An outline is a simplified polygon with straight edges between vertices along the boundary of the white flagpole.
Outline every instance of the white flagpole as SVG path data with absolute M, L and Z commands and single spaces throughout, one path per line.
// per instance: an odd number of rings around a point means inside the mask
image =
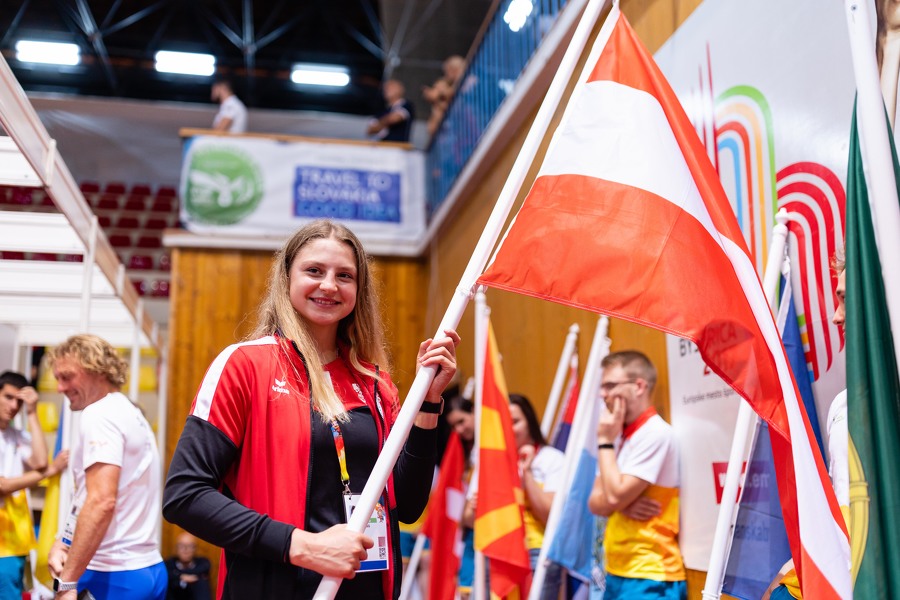
M 546 407 L 541 421 L 541 431 L 545 438 L 549 436 L 552 430 L 560 400 L 570 367 L 571 361 L 575 351 L 579 330 L 578 324 L 572 324 L 569 329 L 560 358 Z
M 702 596 L 702 600 L 716 600 L 720 598 L 731 540 L 733 536 L 734 515 L 737 508 L 737 494 L 743 478 L 742 467 L 746 456 L 748 439 L 756 429 L 758 417 L 746 400 L 741 399 L 737 421 L 727 469 L 721 502 L 711 551 L 710 560 Z M 773 238 L 770 246 L 763 284 L 763 288 L 770 307 L 775 305 L 777 287 L 785 257 L 785 253 L 788 231 L 787 227 L 788 213 L 782 208 L 775 216 L 776 224 L 773 229 Z
M 446 330 L 456 328 L 472 295 L 476 280 L 484 270 L 492 250 L 500 236 L 505 222 L 537 153 L 589 38 L 592 30 L 608 0 L 589 0 L 581 19 L 552 81 L 480 238 L 434 337 L 443 337 Z M 348 522 L 348 530 L 363 532 L 409 434 L 413 423 L 435 374 L 435 368 L 426 367 L 419 370 L 363 491 L 356 509 Z M 341 583 L 341 578 L 324 576 L 314 596 L 314 600 L 333 600 Z M 577 0 L 571 0 L 571 9 Z
M 477 458 L 476 471 L 473 475 L 476 486 L 480 476 L 480 445 L 484 386 L 485 364 L 487 356 L 488 327 L 490 310 L 487 306 L 485 294 L 483 288 L 475 294 L 475 314 L 474 325 L 475 347 L 475 430 L 475 443 L 472 451 Z M 485 588 L 486 578 L 486 557 L 476 548 L 475 553 L 474 576 L 472 588 L 472 594 L 473 600 L 485 600 L 488 595 Z
M 408 599 L 417 580 L 417 571 L 421 556 L 424 550 L 425 543 L 427 539 L 426 536 L 420 533 L 417 536 L 413 550 L 406 568 L 401 586 L 401 591 L 398 600 L 406 600 Z M 427 593 L 423 593 L 422 596 L 427 598 Z
M 555 535 L 566 499 L 574 477 L 581 452 L 581 441 L 585 435 L 585 430 L 596 426 L 589 417 L 593 408 L 593 404 L 598 401 L 598 395 L 601 377 L 600 363 L 609 352 L 611 342 L 607 336 L 609 321 L 606 316 L 600 316 L 586 365 L 578 400 L 573 426 L 565 452 L 565 463 L 563 485 L 554 495 L 544 533 L 544 538 L 527 600 L 539 600 L 546 573 L 549 547 Z
M 900 277 L 895 262 L 900 253 L 900 212 L 892 154 L 890 149 L 889 126 L 885 118 L 885 108 L 875 54 L 875 38 L 870 26 L 872 21 L 869 13 L 871 0 L 845 0 L 845 4 L 851 51 L 857 87 L 856 115 L 872 222 L 879 254 L 886 299 L 898 370 L 900 372 L 900 354 L 897 350 L 900 343 Z

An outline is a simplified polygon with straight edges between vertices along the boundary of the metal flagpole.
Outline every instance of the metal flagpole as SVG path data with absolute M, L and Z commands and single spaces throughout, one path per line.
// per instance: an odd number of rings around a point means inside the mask
M 475 388 L 474 392 L 475 406 L 475 443 L 472 451 L 477 461 L 476 471 L 473 475 L 473 480 L 476 484 L 479 480 L 480 457 L 479 453 L 480 449 L 485 366 L 487 355 L 488 326 L 490 310 L 487 306 L 484 290 L 479 290 L 475 296 L 475 316 L 474 320 L 475 354 Z M 486 589 L 487 573 L 486 557 L 476 547 L 472 591 L 472 600 L 485 600 L 489 595 Z
M 544 532 L 544 537 L 529 594 L 528 600 L 539 600 L 545 577 L 547 566 L 547 553 L 555 535 L 569 489 L 575 474 L 582 448 L 578 444 L 584 437 L 586 428 L 595 427 L 597 423 L 591 423 L 589 418 L 593 405 L 597 401 L 601 376 L 600 363 L 609 352 L 610 341 L 607 336 L 609 321 L 606 316 L 600 316 L 586 365 L 578 400 L 573 426 L 565 452 L 565 469 L 562 487 L 554 495 Z
M 752 433 L 756 428 L 758 417 L 746 400 L 741 399 L 737 421 L 727 469 L 721 502 L 711 551 L 710 560 L 702 596 L 703 600 L 716 600 L 720 598 L 731 540 L 733 536 L 734 514 L 737 507 L 737 494 L 743 478 L 742 468 L 747 452 L 747 443 Z M 770 307 L 775 306 L 777 287 L 784 261 L 788 231 L 786 223 L 789 219 L 786 211 L 782 208 L 775 216 L 776 224 L 773 229 L 773 235 L 764 276 L 763 288 Z
M 416 538 L 415 544 L 405 571 L 398 600 L 406 600 L 410 597 L 413 587 L 416 583 L 417 569 L 427 540 L 426 536 L 420 533 Z M 428 595 L 423 593 L 423 597 Z
M 439 338 L 445 336 L 445 331 L 457 327 L 472 295 L 476 280 L 484 270 L 491 252 L 500 236 L 505 222 L 550 125 L 593 29 L 607 0 L 589 0 L 585 11 L 552 81 L 480 238 L 434 337 Z M 419 370 L 363 491 L 356 509 L 348 522 L 348 530 L 362 533 L 406 440 L 429 387 L 436 373 L 434 367 L 424 367 Z M 339 577 L 323 577 L 313 600 L 333 600 L 341 583 Z
M 566 380 L 566 377 L 569 372 L 571 360 L 574 354 L 580 327 L 576 324 L 572 324 L 569 329 L 560 358 L 546 407 L 542 418 L 541 427 L 541 431 L 545 438 L 549 437 L 555 421 L 555 417 Z

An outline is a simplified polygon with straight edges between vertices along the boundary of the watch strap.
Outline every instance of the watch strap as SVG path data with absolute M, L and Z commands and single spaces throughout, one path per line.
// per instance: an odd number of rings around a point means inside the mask
M 54 579 L 53 586 L 53 591 L 66 591 L 77 590 L 78 582 L 65 582 L 58 579 Z
M 440 403 L 436 403 L 425 401 L 424 400 L 420 408 L 420 412 L 428 414 L 433 414 L 440 415 L 443 413 L 444 405 L 444 399 L 442 396 Z

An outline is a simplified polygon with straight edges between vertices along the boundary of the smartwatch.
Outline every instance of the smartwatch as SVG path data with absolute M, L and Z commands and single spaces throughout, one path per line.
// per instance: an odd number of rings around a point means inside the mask
M 53 589 L 55 592 L 77 590 L 77 582 L 64 582 L 58 579 L 54 579 L 53 584 Z

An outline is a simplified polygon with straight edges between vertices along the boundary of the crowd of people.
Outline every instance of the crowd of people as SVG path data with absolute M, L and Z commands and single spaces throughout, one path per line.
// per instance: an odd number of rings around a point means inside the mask
M 37 415 L 38 394 L 22 374 L 0 374 L 0 499 L 0 599 L 21 598 L 28 552 L 34 545 L 34 530 L 24 490 L 69 468 L 74 478 L 71 509 L 47 560 L 57 600 L 73 600 L 86 589 L 96 599 L 210 599 L 210 559 L 196 555 L 197 537 L 222 548 L 217 587 L 218 598 L 311 598 L 323 576 L 344 578 L 338 597 L 382 600 L 399 596 L 402 566 L 399 524 L 415 522 L 426 508 L 438 454 L 438 426 L 441 415 L 463 444 L 467 464 L 462 483 L 467 497 L 461 521 L 462 558 L 457 587 L 465 599 L 475 584 L 473 529 L 479 492 L 471 476 L 477 461 L 472 400 L 457 394 L 445 401 L 442 395 L 455 376 L 458 335 L 452 330 L 420 344 L 415 368 L 430 367 L 436 371 L 413 426 L 363 534 L 346 527 L 400 410 L 398 392 L 392 381 L 377 293 L 365 250 L 350 229 L 330 221 L 315 221 L 299 229 L 275 256 L 253 335 L 225 349 L 212 361 L 195 397 L 164 481 L 154 435 L 142 412 L 121 392 L 129 366 L 112 345 L 95 335 L 74 335 L 47 355 L 59 390 L 82 417 L 71 450 L 50 458 Z M 679 549 L 679 457 L 673 430 L 657 413 L 652 400 L 658 373 L 646 354 L 633 350 L 612 353 L 603 360 L 599 397 L 604 406 L 597 428 L 597 472 L 587 509 L 607 519 L 603 541 L 606 598 L 686 598 L 685 569 Z M 523 493 L 526 543 L 535 569 L 554 495 L 561 489 L 565 458 L 543 436 L 536 411 L 526 396 L 511 394 L 509 408 Z M 846 396 L 837 398 L 828 419 L 832 475 L 841 505 L 848 505 Z M 173 557 L 163 561 L 157 539 L 161 516 L 182 528 Z M 801 597 L 789 563 L 767 593 L 772 598 Z M 549 566 L 539 597 L 558 600 L 566 587 L 561 567 Z M 840 261 L 836 324 L 843 327 L 844 266 Z M 24 406 L 26 430 L 12 424 Z

